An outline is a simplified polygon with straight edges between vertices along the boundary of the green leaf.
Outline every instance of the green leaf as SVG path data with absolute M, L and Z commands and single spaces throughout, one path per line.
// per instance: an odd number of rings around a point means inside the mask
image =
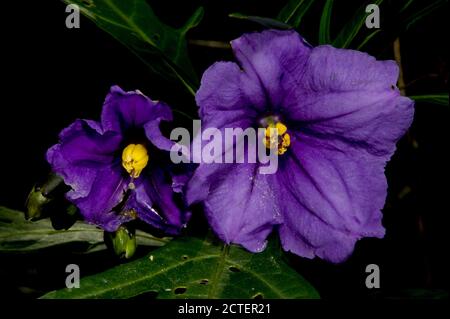
M 332 8 L 333 4 L 333 0 L 327 0 L 324 6 L 321 17 L 320 21 L 319 34 L 319 44 L 329 44 L 331 43 L 330 32 L 330 25 Z
M 278 15 L 277 20 L 281 21 L 296 28 L 299 27 L 303 17 L 309 9 L 315 0 L 290 0 L 282 9 Z
M 107 249 L 103 242 L 103 230 L 91 225 L 81 222 L 76 222 L 69 230 L 54 230 L 49 219 L 44 219 L 34 222 L 28 221 L 24 219 L 24 213 L 6 208 L 0 206 L 0 252 L 26 252 L 33 251 L 53 246 L 74 243 L 83 243 L 88 246 L 85 252 L 89 252 Z M 168 242 L 168 238 L 157 238 L 138 230 L 136 234 L 138 245 L 161 246 Z
M 341 30 L 338 34 L 336 38 L 333 42 L 333 46 L 341 48 L 348 48 L 363 26 L 368 15 L 365 10 L 368 2 L 357 9 L 354 15 L 349 21 Z M 379 5 L 384 1 L 382 0 L 374 0 L 369 3 Z
M 356 50 L 361 50 L 373 37 L 381 31 L 382 30 L 378 29 L 374 31 L 367 36 L 365 38 L 357 47 Z
M 78 5 L 81 12 L 103 30 L 107 32 L 137 55 L 152 71 L 170 80 L 177 79 L 194 95 L 198 84 L 198 80 L 188 56 L 187 47 L 185 36 L 188 30 L 198 25 L 203 16 L 203 7 L 198 9 L 183 27 L 176 29 L 162 23 L 145 0 L 62 0 L 66 3 Z
M 318 298 L 318 293 L 308 282 L 284 262 L 277 243 L 271 242 L 265 251 L 254 254 L 236 246 L 224 246 L 215 244 L 195 238 L 184 238 L 174 240 L 165 246 L 153 251 L 150 255 L 138 260 L 112 268 L 102 273 L 81 279 L 80 288 L 74 289 L 64 289 L 48 293 L 42 298 L 128 298 L 148 293 L 159 298 L 308 298 Z
M 447 106 L 449 105 L 449 97 L 448 93 L 445 93 L 441 94 L 423 95 L 409 96 L 409 97 L 417 102 L 422 102 Z
M 274 19 L 264 17 L 254 16 L 250 16 L 239 13 L 232 13 L 228 16 L 232 18 L 247 20 L 250 21 L 255 22 L 262 25 L 267 28 L 272 28 L 284 30 L 288 29 L 292 29 L 292 26 L 289 25 Z
M 413 25 L 423 18 L 430 14 L 448 2 L 447 0 L 437 0 L 429 5 L 417 11 L 407 18 L 404 22 L 406 25 L 405 29 L 407 30 Z
M 407 0 L 400 10 L 399 12 L 401 13 L 402 12 L 406 10 L 415 0 Z

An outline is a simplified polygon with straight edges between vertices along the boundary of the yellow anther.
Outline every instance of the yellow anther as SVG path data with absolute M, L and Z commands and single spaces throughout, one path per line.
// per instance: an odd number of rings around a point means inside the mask
M 122 151 L 122 165 L 125 169 L 130 175 L 131 177 L 136 178 L 140 175 L 142 171 L 147 165 L 149 158 L 146 148 L 140 144 L 130 144 Z
M 287 128 L 281 121 L 276 123 L 270 123 L 267 127 L 265 131 L 265 135 L 264 144 L 266 148 L 273 149 L 277 149 L 278 154 L 281 155 L 285 153 L 290 145 L 290 136 L 287 132 Z
M 286 133 L 282 135 L 281 139 L 281 145 L 278 146 L 278 154 L 280 155 L 285 153 L 290 145 L 290 135 L 287 133 Z
M 281 122 L 277 122 L 275 125 L 276 128 L 278 132 L 278 136 L 279 134 L 280 136 L 286 133 L 287 129 L 287 127 L 283 124 Z

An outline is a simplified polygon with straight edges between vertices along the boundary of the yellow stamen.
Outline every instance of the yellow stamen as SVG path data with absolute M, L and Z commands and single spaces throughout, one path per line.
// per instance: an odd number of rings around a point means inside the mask
M 146 148 L 140 144 L 130 144 L 122 151 L 122 165 L 125 169 L 130 175 L 130 176 L 134 178 L 138 178 L 142 171 L 147 165 L 149 158 Z
M 287 127 L 283 124 L 281 122 L 277 122 L 275 125 L 276 128 L 278 132 L 278 136 L 279 134 L 280 136 L 286 133 L 287 129 Z
M 281 155 L 285 153 L 290 145 L 290 136 L 287 132 L 287 127 L 283 123 L 279 122 L 275 123 L 270 123 L 265 131 L 265 135 L 264 144 L 266 148 L 273 149 L 277 149 L 278 154 Z

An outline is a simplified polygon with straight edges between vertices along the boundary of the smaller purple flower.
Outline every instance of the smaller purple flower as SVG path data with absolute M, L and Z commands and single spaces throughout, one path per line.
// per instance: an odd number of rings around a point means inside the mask
M 49 149 L 46 157 L 54 172 L 63 177 L 64 182 L 72 188 L 66 195 L 67 199 L 77 206 L 86 221 L 97 225 L 107 231 L 114 231 L 122 224 L 137 218 L 170 234 L 176 234 L 186 223 L 190 216 L 189 212 L 185 210 L 181 197 L 178 177 L 169 165 L 169 151 L 173 143 L 162 135 L 159 125 L 161 121 L 172 121 L 172 113 L 168 105 L 162 102 L 153 101 L 138 91 L 125 92 L 117 86 L 113 86 L 104 103 L 100 122 L 88 120 L 77 120 L 59 134 L 60 142 Z

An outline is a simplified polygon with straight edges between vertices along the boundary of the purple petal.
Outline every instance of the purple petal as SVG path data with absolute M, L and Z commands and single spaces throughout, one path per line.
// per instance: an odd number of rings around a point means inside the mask
M 395 149 L 395 143 L 405 132 L 412 122 L 413 116 L 413 101 L 400 95 L 398 90 L 395 86 L 398 76 L 398 68 L 394 61 L 379 61 L 365 53 L 350 50 L 336 49 L 329 46 L 321 46 L 312 50 L 300 82 L 296 87 L 296 102 L 284 106 L 283 111 L 290 121 L 318 135 L 338 137 L 352 143 L 357 143 L 366 148 L 374 154 L 384 154 L 390 156 Z
M 378 157 L 358 148 L 352 147 L 338 140 L 323 141 L 303 134 L 295 136 L 288 154 L 281 164 L 277 173 L 277 183 L 275 187 L 279 192 L 280 203 L 284 221 L 279 230 L 284 249 L 305 257 L 311 258 L 315 256 L 334 262 L 340 262 L 346 259 L 352 252 L 356 241 L 363 237 L 383 237 L 384 231 L 381 222 L 382 217 L 381 212 L 386 198 L 387 186 L 384 170 L 386 160 L 383 156 Z
M 57 173 L 63 177 L 66 184 L 72 187 L 72 196 L 74 198 L 87 196 L 90 191 L 98 169 L 102 169 L 113 163 L 115 153 L 121 140 L 120 136 L 111 132 L 103 134 L 97 122 L 82 120 L 77 120 L 72 124 L 61 132 L 59 137 L 60 142 L 48 150 L 47 155 L 47 160 L 50 164 L 53 171 Z
M 154 146 L 161 150 L 170 151 L 175 142 L 165 137 L 161 131 L 160 126 L 160 122 L 163 120 L 170 120 L 167 118 L 157 118 L 157 119 L 149 121 L 144 125 L 144 129 L 146 136 Z
M 196 95 L 196 101 L 199 107 L 199 113 L 201 120 L 202 132 L 209 128 L 219 129 L 223 137 L 225 134 L 225 128 L 243 128 L 254 127 L 258 120 L 258 116 L 264 112 L 265 104 L 265 99 L 263 90 L 259 83 L 255 83 L 243 72 L 239 68 L 237 64 L 229 62 L 217 62 L 207 69 L 203 75 L 200 88 Z M 194 138 L 193 145 L 197 144 L 203 146 L 209 141 L 203 141 L 201 134 L 197 134 Z M 234 145 L 226 145 L 223 142 L 222 147 L 224 151 Z M 193 154 L 193 158 L 200 162 L 200 154 Z
M 184 193 L 185 188 L 189 181 L 191 179 L 196 167 L 192 164 L 182 168 L 184 169 L 180 172 L 171 172 L 172 174 L 172 188 L 174 192 L 179 193 Z
M 266 175 L 258 174 L 258 164 L 201 164 L 188 184 L 186 196 L 188 203 L 203 201 L 206 215 L 211 226 L 215 232 L 224 242 L 240 244 L 249 250 L 255 252 L 262 251 L 265 247 L 267 237 L 273 229 L 273 225 L 279 224 L 281 220 L 279 208 L 272 187 L 273 175 Z
M 172 120 L 172 114 L 170 109 L 165 103 L 153 101 L 138 91 L 125 92 L 119 86 L 113 86 L 104 103 L 101 117 L 101 121 L 104 131 L 109 131 L 122 132 L 130 128 L 140 128 L 150 121 L 157 121 L 166 120 L 168 121 Z
M 265 104 L 269 107 L 277 108 L 290 103 L 292 92 L 298 85 L 298 81 L 301 76 L 311 50 L 310 46 L 294 31 L 287 31 L 267 30 L 260 33 L 252 33 L 246 34 L 231 42 L 234 53 L 241 64 L 245 73 L 253 81 L 253 86 L 258 85 L 262 87 L 265 95 Z
M 236 122 L 245 118 L 255 118 L 258 113 L 262 111 L 265 103 L 264 93 L 259 84 L 254 82 L 248 78 L 246 74 L 240 70 L 237 64 L 230 62 L 217 62 L 207 69 L 202 77 L 200 88 L 196 95 L 196 101 L 199 106 L 199 114 L 205 127 L 222 127 L 232 122 Z
M 78 120 L 60 133 L 59 137 L 61 146 L 60 151 L 63 157 L 67 159 L 68 164 L 78 166 L 90 166 L 95 167 L 98 165 L 110 164 L 114 158 L 114 154 L 117 150 L 122 138 L 119 134 L 112 132 L 103 133 L 97 122 L 86 120 Z
M 122 199 L 126 186 L 126 182 L 120 164 L 116 163 L 114 155 L 119 147 L 122 137 L 114 132 L 103 133 L 98 123 L 92 121 L 78 120 L 60 133 L 60 142 L 48 150 L 47 159 L 54 171 L 63 177 L 65 183 L 72 188 L 65 196 L 78 207 L 81 213 L 87 221 L 97 225 L 108 231 L 115 231 L 120 224 L 130 219 L 112 212 L 113 208 L 119 204 Z
M 132 217 L 127 215 L 122 215 L 112 210 L 122 201 L 129 182 L 129 178 L 123 174 L 120 164 L 116 164 L 100 169 L 96 170 L 89 193 L 83 197 L 78 197 L 75 191 L 71 191 L 67 194 L 67 198 L 73 202 L 80 210 L 81 213 L 88 222 L 95 224 L 107 231 L 114 231 L 122 224 L 132 219 Z
M 161 168 L 154 168 L 147 172 L 134 182 L 136 187 L 126 205 L 126 209 L 132 209 L 136 211 L 140 219 L 153 226 L 171 234 L 177 234 L 186 224 L 191 214 L 184 209 L 184 204 L 172 188 L 172 181 L 170 176 L 166 176 L 164 172 Z

